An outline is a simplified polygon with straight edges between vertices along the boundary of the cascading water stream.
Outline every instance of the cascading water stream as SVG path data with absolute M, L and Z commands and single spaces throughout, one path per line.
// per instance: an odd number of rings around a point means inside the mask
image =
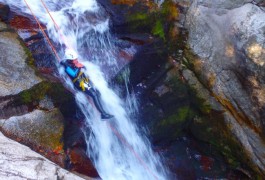
M 160 157 L 153 152 L 149 141 L 137 127 L 130 116 L 131 112 L 137 112 L 137 101 L 133 95 L 123 101 L 118 96 L 114 91 L 109 88 L 106 79 L 106 75 L 100 70 L 106 68 L 111 69 L 108 73 L 117 71 L 117 60 L 114 55 L 115 47 L 110 41 L 111 37 L 109 31 L 109 20 L 104 11 L 95 0 L 74 0 L 70 1 L 62 0 L 44 0 L 58 26 L 60 27 L 60 33 L 56 29 L 54 23 L 45 10 L 40 0 L 27 0 L 34 13 L 41 22 L 46 25 L 49 36 L 55 43 L 61 44 L 62 49 L 68 47 L 78 50 L 81 62 L 86 66 L 86 71 L 96 88 L 100 91 L 103 104 L 106 110 L 116 117 L 108 122 L 101 120 L 99 114 L 83 93 L 75 91 L 76 100 L 86 119 L 87 127 L 84 131 L 88 148 L 88 153 L 102 179 L 112 180 L 113 179 L 142 179 L 167 179 L 165 169 L 161 163 Z M 12 8 L 18 9 L 24 13 L 31 14 L 23 0 L 16 1 L 12 0 L 0 0 L 0 2 L 7 4 Z M 74 90 L 71 82 L 64 74 L 60 67 L 60 71 L 66 82 L 66 85 Z M 58 52 L 63 52 L 63 49 Z

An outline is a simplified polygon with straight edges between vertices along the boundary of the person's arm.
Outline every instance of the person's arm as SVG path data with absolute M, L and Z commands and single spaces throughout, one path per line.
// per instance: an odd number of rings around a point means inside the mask
M 59 61 L 60 65 L 63 65 L 65 67 L 67 64 L 66 60 L 67 61 L 66 59 L 62 59 L 61 61 L 60 59 L 60 63 Z

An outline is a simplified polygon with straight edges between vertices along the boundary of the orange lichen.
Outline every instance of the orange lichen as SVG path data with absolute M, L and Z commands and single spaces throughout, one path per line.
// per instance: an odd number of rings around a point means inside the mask
M 228 45 L 227 47 L 226 45 L 225 51 L 225 55 L 230 58 L 234 57 L 235 51 L 233 46 L 232 45 Z
M 208 83 L 208 87 L 213 88 L 214 84 L 215 86 L 216 80 L 216 75 L 214 73 L 210 72 L 211 73 L 207 74 Z
M 240 125 L 246 125 L 256 132 L 257 134 L 261 134 L 262 133 L 261 129 L 260 129 L 254 125 L 250 119 L 242 112 L 240 112 L 236 109 L 235 108 L 230 101 L 218 95 L 213 93 L 212 95 L 216 98 L 218 102 L 222 104 L 222 106 L 226 108 L 232 115 L 237 121 Z
M 254 43 L 248 47 L 247 50 L 247 54 L 249 58 L 253 60 L 253 62 L 257 64 L 258 65 L 263 66 L 265 63 L 264 58 L 265 50 L 260 44 Z
M 55 154 L 59 154 L 63 152 L 63 146 L 62 145 L 58 145 L 53 151 Z
M 258 99 L 257 100 L 258 102 L 260 107 L 263 107 L 265 104 L 265 86 L 263 86 L 258 82 L 257 77 L 253 76 L 249 76 L 251 77 L 248 77 L 248 81 L 252 84 L 253 88 L 252 94 L 252 98 Z

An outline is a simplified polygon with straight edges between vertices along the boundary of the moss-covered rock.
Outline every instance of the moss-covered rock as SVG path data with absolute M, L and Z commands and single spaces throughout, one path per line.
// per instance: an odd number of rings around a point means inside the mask
M 36 107 L 39 103 L 39 101 L 43 100 L 45 96 L 49 96 L 52 100 L 55 105 L 61 105 L 67 102 L 68 101 L 73 100 L 73 98 L 70 92 L 65 89 L 62 84 L 58 83 L 55 83 L 47 81 L 44 81 L 32 87 L 31 89 L 25 90 L 18 94 L 15 101 L 16 104 L 25 104 L 29 106 L 32 106 L 34 103 Z
M 206 87 L 212 88 L 217 80 L 217 75 L 214 73 L 205 74 L 201 73 L 203 63 L 197 60 L 198 58 L 186 45 L 187 34 L 183 33 L 181 34 L 170 21 L 176 21 L 178 12 L 171 10 L 172 14 L 167 14 L 169 8 L 176 7 L 166 1 L 160 10 L 152 9 L 148 12 L 142 11 L 130 14 L 128 18 L 132 25 L 132 32 L 146 32 L 165 40 L 165 52 L 170 55 L 180 64 L 178 68 L 168 71 L 166 76 L 160 78 L 160 81 L 155 81 L 150 88 L 148 85 L 149 80 L 145 81 L 144 85 L 146 85 L 149 92 L 148 97 L 152 101 L 145 104 L 144 112 L 146 120 L 152 128 L 151 133 L 155 142 L 162 141 L 173 141 L 179 137 L 186 134 L 193 135 L 198 141 L 202 141 L 211 144 L 211 146 L 217 154 L 221 154 L 230 168 L 235 170 L 240 168 L 249 170 L 251 172 L 250 168 L 244 165 L 248 163 L 248 158 L 240 158 L 246 155 L 237 139 L 230 131 L 224 117 L 224 110 L 218 101 Z M 147 78 L 152 79 L 155 75 Z M 210 149 L 207 153 L 211 154 Z M 164 57 L 165 61 L 168 57 Z M 157 19 L 151 19 L 155 17 Z
M 178 17 L 179 15 L 179 11 L 177 5 L 173 1 L 169 0 L 162 4 L 162 5 L 159 9 L 156 4 L 152 4 L 152 6 L 148 6 L 144 3 L 136 4 L 141 7 L 140 10 L 135 11 L 133 10 L 128 12 L 127 19 L 131 27 L 130 30 L 131 33 L 138 33 L 140 32 L 145 33 L 149 33 L 160 38 L 164 40 L 166 40 L 166 36 L 168 36 L 168 34 L 172 34 L 173 33 L 168 33 L 169 31 L 173 32 L 172 27 L 174 26 L 173 23 Z

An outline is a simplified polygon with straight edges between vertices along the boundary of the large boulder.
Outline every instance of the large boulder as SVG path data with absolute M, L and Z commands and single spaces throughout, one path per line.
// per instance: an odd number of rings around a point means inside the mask
M 70 180 L 74 180 L 91 179 L 87 177 L 82 178 L 63 169 L 53 163 L 42 156 L 33 151 L 27 147 L 7 138 L 0 132 L 0 165 L 1 163 L 0 170 L 0 179 L 55 179 Z
M 64 167 L 64 161 L 63 140 L 62 142 L 64 126 L 63 125 L 63 117 L 58 109 L 54 109 L 48 112 L 38 110 L 34 110 L 33 112 L 20 116 L 14 116 L 7 119 L 0 119 L 0 130 L 6 134 L 25 144 L 38 151 L 58 164 Z
M 193 58 L 188 58 L 189 67 L 194 71 L 197 77 L 223 107 L 225 111 L 225 121 L 228 127 L 240 145 L 244 149 L 256 170 L 264 175 L 265 169 L 265 162 L 264 158 L 265 152 L 265 148 L 263 135 L 265 131 L 264 126 L 265 103 L 264 99 L 265 75 L 265 48 L 265 39 L 264 35 L 265 23 L 265 13 L 261 8 L 254 4 L 249 3 L 249 1 L 232 1 L 227 0 L 223 1 L 194 1 L 188 12 L 186 26 L 189 31 L 189 35 L 188 42 L 191 49 L 197 56 L 193 56 Z
M 1 58 L 0 65 L 0 97 L 17 94 L 22 91 L 30 88 L 41 81 L 41 79 L 35 75 L 34 70 L 26 64 L 26 60 L 28 56 L 18 36 L 15 32 L 10 31 L 6 25 L 0 22 L 0 60 Z

